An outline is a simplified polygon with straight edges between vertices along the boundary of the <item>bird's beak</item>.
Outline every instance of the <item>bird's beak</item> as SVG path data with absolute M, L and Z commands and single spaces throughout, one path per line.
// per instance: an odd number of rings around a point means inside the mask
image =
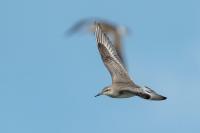
M 103 94 L 102 93 L 101 91 L 100 93 L 99 93 L 96 95 L 94 96 L 97 97 Z

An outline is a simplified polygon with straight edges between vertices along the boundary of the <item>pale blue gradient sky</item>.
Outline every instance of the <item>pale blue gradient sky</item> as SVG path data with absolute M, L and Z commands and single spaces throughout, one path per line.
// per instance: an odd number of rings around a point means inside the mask
M 177 132 L 186 133 L 191 132 L 196 133 L 200 133 L 200 102 L 199 98 L 200 88 L 200 3 L 198 0 L 175 0 L 159 1 L 161 0 L 119 1 L 114 0 L 110 1 L 104 0 L 99 1 L 91 0 L 80 1 L 74 0 L 36 0 L 32 1 L 28 0 L 2 0 L 0 3 L 0 108 L 0 133 L 7 133 L 95 133 L 123 133 L 144 133 L 148 132 L 161 133 Z M 124 38 L 124 45 L 130 74 L 138 84 L 149 86 L 169 98 L 165 101 L 159 102 L 146 101 L 140 98 L 120 99 L 112 99 L 104 96 L 97 98 L 93 96 L 105 86 L 111 83 L 110 77 L 101 60 L 97 49 L 94 36 L 78 34 L 69 38 L 64 38 L 64 32 L 80 19 L 89 17 L 96 17 L 112 21 L 118 24 L 125 25 L 131 29 L 132 34 Z

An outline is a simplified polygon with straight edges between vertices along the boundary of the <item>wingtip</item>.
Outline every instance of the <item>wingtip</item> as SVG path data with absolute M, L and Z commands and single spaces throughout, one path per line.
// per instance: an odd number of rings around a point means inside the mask
M 166 100 L 167 98 L 167 97 L 159 95 L 156 97 L 152 98 L 152 100 Z
M 101 30 L 99 23 L 95 22 L 95 28 L 96 26 L 95 33 L 98 33 L 99 31 L 100 28 Z
M 95 29 L 95 33 L 94 31 L 95 34 L 97 43 L 98 43 L 102 42 L 103 34 L 102 35 L 102 30 L 100 24 L 100 22 L 99 24 L 96 20 L 94 23 L 96 28 Z
M 101 23 L 97 22 L 99 21 L 94 21 L 94 25 L 96 26 L 96 32 L 98 29 L 102 30 Z
M 166 100 L 168 98 L 164 96 L 163 95 L 162 100 Z

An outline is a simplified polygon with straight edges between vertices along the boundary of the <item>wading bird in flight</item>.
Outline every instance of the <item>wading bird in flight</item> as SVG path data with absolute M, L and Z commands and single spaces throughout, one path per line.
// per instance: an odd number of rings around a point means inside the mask
M 167 98 L 157 93 L 153 90 L 148 87 L 142 87 L 134 83 L 129 76 L 127 71 L 122 62 L 115 48 L 112 44 L 107 35 L 103 32 L 102 28 L 101 23 L 95 23 L 95 33 L 97 45 L 103 62 L 104 62 L 104 64 L 110 73 L 112 78 L 112 85 L 105 87 L 101 92 L 96 95 L 96 97 L 101 95 L 105 95 L 109 96 L 113 98 L 128 98 L 134 96 L 138 96 L 145 99 L 154 100 L 164 100 Z

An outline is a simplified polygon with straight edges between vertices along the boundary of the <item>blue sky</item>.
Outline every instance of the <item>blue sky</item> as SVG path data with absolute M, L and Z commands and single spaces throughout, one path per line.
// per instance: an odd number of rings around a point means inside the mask
M 103 0 L 99 1 L 89 0 L 82 1 L 72 0 L 36 0 L 32 1 L 26 0 L 4 0 L 0 2 L 0 14 L 1 18 L 0 25 L 0 114 L 0 133 L 7 133 L 76 133 L 80 132 L 85 133 L 95 132 L 96 133 L 111 132 L 120 133 L 124 132 L 128 133 L 137 132 L 143 133 L 150 132 L 159 133 L 179 132 L 186 133 L 191 132 L 198 133 L 200 129 L 199 125 L 200 121 L 200 104 L 199 99 L 200 89 L 199 85 L 200 81 L 200 9 L 198 0 L 170 0 L 166 1 L 154 0 L 127 1 Z M 89 35 L 77 34 L 69 38 L 64 37 L 65 30 L 81 19 L 90 17 L 96 17 L 111 21 L 129 27 L 133 33 L 123 39 L 126 57 L 130 74 L 136 83 L 149 86 L 160 93 L 168 97 L 167 101 L 157 102 L 147 101 L 136 97 L 128 99 L 114 99 L 104 96 L 94 99 L 94 95 L 100 91 L 103 87 L 111 83 L 110 77 L 102 62 L 97 49 L 94 36 Z

